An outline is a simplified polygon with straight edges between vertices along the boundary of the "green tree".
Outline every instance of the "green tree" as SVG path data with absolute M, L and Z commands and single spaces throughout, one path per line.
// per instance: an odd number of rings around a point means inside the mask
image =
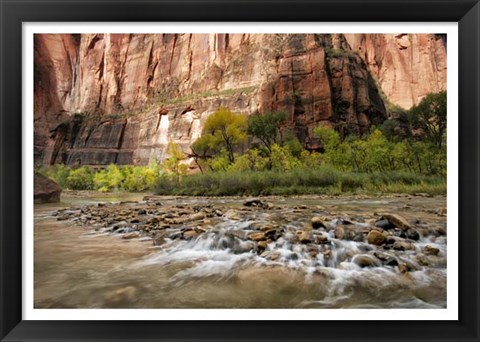
M 188 166 L 182 163 L 184 158 L 184 154 L 178 145 L 174 142 L 170 142 L 167 147 L 167 153 L 170 157 L 164 161 L 163 165 L 166 170 L 172 174 L 173 174 L 178 185 L 181 181 L 181 177 L 187 174 Z
M 287 117 L 285 113 L 281 112 L 271 112 L 263 114 L 258 113 L 250 116 L 248 120 L 248 134 L 260 140 L 270 153 L 271 151 L 271 146 L 275 143 L 279 144 L 279 129 L 282 124 L 286 121 Z
M 204 168 L 207 161 L 220 153 L 220 150 L 221 144 L 218 136 L 216 136 L 209 134 L 207 134 L 200 137 L 190 146 L 194 160 L 203 174 Z
M 430 93 L 424 98 L 423 98 L 419 104 L 411 108 L 409 117 L 413 127 L 420 128 L 425 132 L 427 139 L 431 141 L 440 149 L 441 149 L 446 128 L 447 122 L 447 94 L 445 90 L 438 93 Z
M 208 143 L 203 144 L 205 148 L 207 146 L 214 151 L 220 151 L 223 147 L 227 152 L 229 163 L 234 163 L 235 159 L 234 151 L 237 147 L 246 140 L 247 136 L 246 129 L 247 131 L 247 116 L 244 114 L 240 114 L 234 113 L 227 109 L 221 108 L 207 118 L 204 128 L 204 135 L 210 135 L 214 138 L 209 138 Z
M 321 141 L 324 149 L 327 150 L 333 149 L 337 147 L 340 143 L 340 135 L 332 128 L 323 126 L 319 126 L 314 129 L 314 133 Z

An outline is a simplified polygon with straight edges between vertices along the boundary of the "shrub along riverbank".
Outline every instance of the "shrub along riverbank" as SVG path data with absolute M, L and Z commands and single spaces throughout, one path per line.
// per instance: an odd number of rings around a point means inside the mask
M 182 177 L 180 181 L 170 173 L 166 172 L 158 165 L 154 163 L 148 166 L 129 166 L 119 167 L 115 165 L 111 165 L 102 170 L 95 170 L 86 166 L 75 168 L 58 165 L 52 167 L 39 169 L 42 173 L 55 180 L 63 189 L 107 191 L 152 191 L 161 195 L 220 196 L 243 195 L 282 195 L 323 194 L 332 195 L 349 194 L 416 193 L 426 193 L 432 195 L 446 195 L 446 182 L 444 177 L 420 175 L 408 172 L 388 172 L 358 173 L 338 170 L 328 165 L 312 168 L 300 167 L 283 171 L 268 170 L 260 171 L 223 171 L 191 174 Z

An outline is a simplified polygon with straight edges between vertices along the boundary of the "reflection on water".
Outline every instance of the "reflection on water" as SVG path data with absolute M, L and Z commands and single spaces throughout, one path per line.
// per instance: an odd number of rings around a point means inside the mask
M 433 236 L 422 236 L 410 251 L 386 251 L 409 266 L 409 272 L 400 273 L 398 264 L 387 265 L 372 257 L 377 250 L 365 241 L 355 241 L 338 238 L 334 229 L 321 232 L 330 243 L 325 245 L 298 244 L 290 238 L 303 223 L 301 216 L 310 219 L 316 212 L 309 207 L 327 207 L 339 217 L 349 217 L 359 229 L 369 225 L 354 219 L 363 215 L 373 217 L 375 211 L 402 211 L 406 218 L 423 220 L 433 226 L 445 226 L 445 217 L 434 216 L 427 210 L 445 206 L 445 198 L 322 199 L 312 197 L 300 198 L 275 198 L 270 201 L 293 215 L 285 214 L 284 235 L 270 243 L 262 254 L 241 245 L 251 242 L 238 239 L 238 232 L 245 231 L 257 220 L 274 220 L 274 213 L 260 213 L 250 218 L 237 219 L 221 218 L 210 230 L 190 240 L 167 239 L 163 246 L 154 246 L 150 237 L 123 239 L 107 227 L 89 227 L 67 220 L 59 221 L 52 214 L 58 209 L 108 201 L 112 202 L 141 200 L 143 196 L 138 194 L 120 194 L 86 198 L 81 196 L 66 196 L 61 204 L 35 205 L 35 262 L 34 266 L 35 308 L 126 308 L 380 308 L 441 308 L 446 306 L 446 239 Z M 204 198 L 163 198 L 163 206 L 181 203 L 187 207 L 207 203 Z M 418 256 L 427 245 L 437 248 L 439 252 L 434 261 L 426 266 Z M 209 204 L 239 208 L 243 202 L 240 198 L 208 199 Z M 304 213 L 294 216 L 295 210 L 288 209 L 300 204 L 308 207 Z M 362 262 L 372 262 L 374 267 L 360 267 Z M 337 224 L 332 216 L 331 226 Z

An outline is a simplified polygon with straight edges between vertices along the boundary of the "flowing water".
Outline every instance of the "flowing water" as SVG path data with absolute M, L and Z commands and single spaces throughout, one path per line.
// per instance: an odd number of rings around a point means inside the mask
M 446 308 L 446 218 L 436 210 L 446 206 L 445 197 L 324 198 L 320 197 L 268 198 L 270 209 L 243 207 L 244 198 L 160 198 L 161 202 L 144 202 L 141 194 L 75 196 L 66 194 L 58 204 L 35 205 L 34 295 L 36 308 L 412 308 Z M 398 213 L 412 223 L 421 234 L 417 241 L 407 240 L 409 247 L 395 249 L 371 245 L 363 237 L 379 212 Z M 137 235 L 135 224 L 118 224 L 120 219 L 108 222 L 107 213 L 128 217 L 173 217 L 162 230 L 162 243 L 153 244 L 158 232 L 149 229 Z M 262 226 L 275 226 L 277 237 L 267 239 L 261 249 L 247 235 L 263 230 Z M 308 229 L 312 216 L 322 216 L 328 229 Z M 193 223 L 193 216 L 202 208 L 206 213 L 221 209 L 220 213 Z M 312 242 L 302 243 L 297 240 L 303 231 L 310 235 Z M 147 208 L 145 216 L 131 216 L 140 208 Z M 345 235 L 352 231 L 356 238 L 340 236 L 340 230 Z M 432 254 L 425 254 L 425 248 L 437 250 Z M 120 205 L 108 202 L 128 201 Z M 68 219 L 59 218 L 66 214 Z M 186 232 L 192 232 L 188 239 Z

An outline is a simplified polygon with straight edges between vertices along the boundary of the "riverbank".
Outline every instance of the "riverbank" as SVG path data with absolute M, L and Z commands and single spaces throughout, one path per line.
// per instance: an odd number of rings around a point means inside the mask
M 446 198 L 441 196 L 432 197 L 393 195 L 381 197 L 356 196 L 238 197 L 177 197 L 130 195 L 125 199 L 106 194 L 110 199 L 94 197 L 99 193 L 67 193 L 64 199 L 69 205 L 49 206 L 36 206 L 36 252 L 35 263 L 44 266 L 56 258 L 56 267 L 36 267 L 36 306 L 41 307 L 324 307 L 444 307 L 446 303 Z M 62 282 L 52 283 L 51 279 L 59 277 L 61 272 Z M 52 298 L 53 293 L 63 293 L 61 298 Z M 76 282 L 74 288 L 68 289 L 71 280 Z M 94 302 L 88 294 L 95 291 Z M 65 246 L 59 253 L 58 246 Z
M 446 195 L 446 177 L 438 175 L 424 175 L 405 171 L 361 172 L 341 171 L 328 165 L 323 165 L 309 168 L 301 166 L 286 170 L 268 170 L 244 171 L 234 170 L 186 174 L 174 174 L 163 169 L 158 165 L 154 163 L 148 166 L 122 166 L 110 165 L 105 169 L 95 169 L 85 166 L 75 168 L 57 165 L 38 170 L 45 175 L 53 179 L 65 190 L 95 190 L 103 192 L 113 192 L 122 191 L 127 192 L 152 191 L 160 195 L 209 196 L 268 196 L 277 195 L 281 196 L 298 195 L 333 195 L 337 196 L 355 194 L 375 196 L 386 194 L 402 193 L 411 194 L 426 193 L 430 195 Z

